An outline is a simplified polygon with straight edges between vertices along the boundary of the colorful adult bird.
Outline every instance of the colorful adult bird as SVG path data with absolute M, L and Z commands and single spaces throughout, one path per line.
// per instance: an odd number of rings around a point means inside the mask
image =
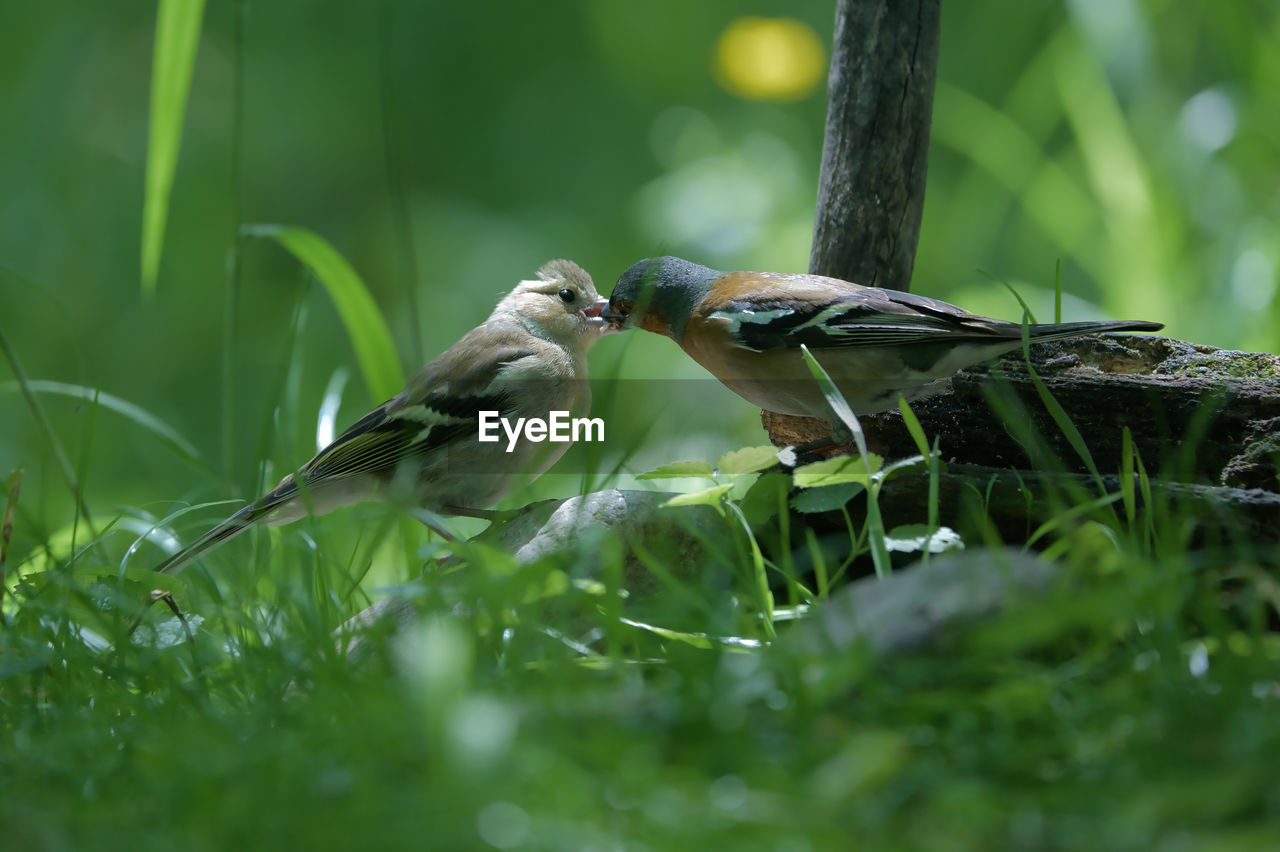
M 803 343 L 828 373 L 856 414 L 876 413 L 895 406 L 900 394 L 910 399 L 938 389 L 941 381 L 963 368 L 1021 346 L 1022 324 L 974 315 L 945 302 L 905 292 L 861 285 L 818 275 L 744 271 L 723 272 L 670 256 L 638 261 L 621 275 L 601 316 L 618 328 L 639 327 L 668 337 L 730 389 L 762 409 L 828 420 L 838 441 L 846 438 L 799 351 Z M 1157 331 L 1164 325 L 1143 320 L 1030 324 L 1028 334 L 1033 342 L 1111 331 Z
M 538 271 L 536 280 L 521 282 L 499 302 L 489 318 L 428 364 L 396 396 L 369 412 L 280 484 L 159 565 L 156 570 L 173 574 L 257 522 L 276 526 L 363 500 L 397 497 L 442 514 L 481 514 L 524 480 L 536 478 L 564 453 L 568 443 L 519 441 L 509 453 L 507 440 L 479 441 L 480 412 L 494 412 L 514 423 L 518 417 L 548 419 L 552 410 L 584 415 L 590 404 L 586 352 L 608 328 L 598 314 L 605 305 L 587 272 L 569 260 L 551 260 Z

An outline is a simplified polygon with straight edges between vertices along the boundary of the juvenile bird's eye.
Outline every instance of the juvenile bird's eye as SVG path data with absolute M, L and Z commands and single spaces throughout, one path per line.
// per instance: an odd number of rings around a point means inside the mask
M 567 304 L 572 304 L 576 297 L 576 295 L 573 290 L 566 288 L 559 290 L 558 295 L 563 302 Z

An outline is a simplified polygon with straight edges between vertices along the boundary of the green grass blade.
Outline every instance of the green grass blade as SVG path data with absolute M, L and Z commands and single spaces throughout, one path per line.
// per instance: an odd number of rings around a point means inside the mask
M 1132 526 L 1136 513 L 1134 447 L 1132 435 L 1128 426 L 1124 426 L 1122 433 L 1122 453 L 1120 477 L 1120 483 L 1124 509 L 1127 522 Z
M 157 13 L 151 84 L 150 118 L 142 225 L 141 256 L 141 278 L 143 293 L 154 293 L 159 269 L 171 190 L 180 147 L 183 121 L 202 23 L 204 0 L 160 0 Z
M 851 433 L 862 457 L 866 458 L 868 454 L 865 445 L 865 438 L 858 419 L 851 408 L 825 370 L 811 353 L 806 345 L 802 344 L 800 348 L 811 374 L 817 382 L 824 397 L 832 412 Z
M 1155 525 L 1153 495 L 1150 480 L 1140 454 L 1135 447 L 1134 456 L 1138 474 L 1139 492 L 1142 498 L 1144 510 L 1143 538 L 1144 550 L 1148 554 L 1152 552 L 1155 540 Z
M 1053 419 L 1079 457 L 1094 480 L 1100 494 L 1106 494 L 1106 489 L 1099 470 L 1083 437 L 1065 410 L 1052 394 L 1031 364 L 1029 346 L 1030 342 L 1028 325 L 1025 321 L 1022 328 L 1022 347 L 1025 365 L 1035 388 L 1042 402 Z
M 1110 506 L 1122 498 L 1119 493 L 1111 493 L 1102 495 L 1087 502 L 1072 505 L 1040 525 L 1028 538 L 1023 548 L 1029 551 L 1036 542 L 1051 532 L 1060 528 L 1067 528 L 1079 518 L 1083 517 L 1096 510 Z
M 1056 263 L 1054 295 L 1054 323 L 1062 323 L 1062 262 L 1060 257 Z
M 1012 294 L 1028 318 L 1030 323 L 1035 324 L 1036 319 L 1028 304 L 1012 285 L 1005 280 L 997 277 L 984 270 L 978 269 L 979 273 L 993 281 L 1002 285 Z
M 773 619 L 774 599 L 768 583 L 764 558 L 751 527 L 739 506 L 733 503 L 727 503 L 728 508 L 737 518 L 745 531 L 751 554 L 752 576 L 763 626 L 767 637 L 771 640 L 777 638 Z
M 82 493 L 69 457 L 57 436 L 38 401 L 26 375 L 2 328 L 0 328 L 0 349 L 4 354 L 16 379 L 17 384 L 26 400 L 40 431 L 49 445 L 59 469 L 73 497 L 80 512 L 92 528 L 87 506 L 81 498 Z
M 802 344 L 801 351 L 811 373 L 817 382 L 831 410 L 851 433 L 866 467 L 867 477 L 872 477 L 875 472 L 871 465 L 871 456 L 868 452 L 863 431 L 855 414 L 825 370 L 814 357 L 806 346 Z M 885 532 L 876 497 L 876 488 L 870 488 L 867 492 L 867 522 L 872 558 L 877 576 L 883 576 L 891 572 L 890 558 L 885 540 Z
M 53 381 L 32 380 L 27 382 L 27 387 L 33 392 L 60 395 L 88 401 L 117 413 L 159 438 L 167 446 L 190 463 L 205 468 L 199 457 L 199 450 L 175 430 L 155 415 L 126 400 L 90 387 Z M 22 388 L 17 382 L 0 383 L 0 393 L 21 392 Z
M 310 269 L 325 287 L 348 332 L 367 387 L 374 398 L 380 401 L 395 395 L 403 386 L 403 376 L 388 326 L 363 281 L 351 265 L 324 239 L 306 228 L 270 225 L 245 226 L 243 230 L 246 235 L 274 239 Z
M 927 457 L 930 451 L 929 443 L 919 420 L 912 410 L 905 397 L 899 394 L 898 407 L 909 434 L 916 445 L 921 455 Z
M 772 445 L 748 447 L 722 454 L 715 467 L 723 474 L 731 476 L 738 476 L 758 472 L 776 466 L 778 462 L 778 449 Z
M 825 558 L 820 545 L 812 528 L 805 527 L 805 541 L 813 566 L 816 583 L 816 591 L 818 599 L 826 600 L 830 590 L 830 581 Z
M 747 637 L 715 636 L 706 633 L 679 631 L 622 617 L 618 621 L 628 626 L 652 633 L 663 638 L 677 640 L 701 649 L 721 648 L 727 650 L 744 652 L 763 648 L 763 643 L 759 640 Z
M 928 522 L 931 528 L 938 528 L 940 521 L 940 485 L 939 481 L 940 473 L 940 440 L 936 435 L 931 452 L 927 455 L 929 480 L 928 509 Z
M 921 454 L 925 458 L 929 477 L 928 520 L 929 527 L 936 530 L 939 525 L 939 442 L 936 436 L 931 450 L 922 426 L 905 397 L 899 394 L 898 407 L 908 431 Z M 926 547 L 923 553 L 923 559 L 927 562 L 931 550 Z

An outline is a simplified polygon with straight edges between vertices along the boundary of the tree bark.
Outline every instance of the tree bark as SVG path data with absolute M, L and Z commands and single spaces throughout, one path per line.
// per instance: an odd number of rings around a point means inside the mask
M 923 207 L 931 114 L 939 41 L 940 0 L 922 0 L 912 3 L 883 0 L 838 0 L 828 90 L 828 107 L 815 229 L 809 271 L 872 286 L 909 290 Z

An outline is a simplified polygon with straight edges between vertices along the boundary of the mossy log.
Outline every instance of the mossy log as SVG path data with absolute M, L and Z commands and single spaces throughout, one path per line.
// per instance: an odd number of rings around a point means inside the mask
M 1102 335 L 1037 345 L 1031 349 L 1030 364 L 1079 433 L 1094 465 L 1104 474 L 1120 473 L 1125 427 L 1147 472 L 1163 480 L 1280 492 L 1280 356 L 1238 352 L 1159 337 Z M 1073 446 L 1041 398 L 1020 352 L 958 373 L 938 393 L 910 403 L 930 440 L 937 436 L 943 460 L 987 467 L 992 472 L 1018 470 L 1088 472 L 1088 462 Z M 892 459 L 918 452 L 897 411 L 861 418 L 870 445 Z M 775 445 L 800 443 L 827 435 L 828 427 L 822 421 L 763 412 L 763 422 Z

